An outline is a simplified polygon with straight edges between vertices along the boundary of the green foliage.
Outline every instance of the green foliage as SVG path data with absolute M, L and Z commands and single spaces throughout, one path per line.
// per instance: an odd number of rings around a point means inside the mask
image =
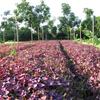
M 29 30 L 26 26 L 26 28 L 22 27 L 19 31 L 19 40 L 22 41 L 26 41 L 31 40 L 31 33 L 30 28 Z
M 10 55 L 13 56 L 15 56 L 17 53 L 15 49 L 14 49 L 10 51 Z
M 62 13 L 63 15 L 59 17 L 59 21 L 60 23 L 56 26 L 54 26 L 54 23 L 55 19 L 51 19 L 50 9 L 45 3 L 43 0 L 40 1 L 42 2 L 38 5 L 34 6 L 30 5 L 30 3 L 25 0 L 20 0 L 22 1 L 18 4 L 17 4 L 16 8 L 13 13 L 13 16 L 8 17 L 10 13 L 10 11 L 5 11 L 3 15 L 3 20 L 0 27 L 2 31 L 0 33 L 0 42 L 5 41 L 3 42 L 11 40 L 13 41 L 17 40 L 24 41 L 30 40 L 45 39 L 45 38 L 50 39 L 73 39 L 73 37 L 77 36 L 77 38 L 80 38 L 80 26 L 79 28 L 80 22 L 81 22 L 81 31 L 82 29 L 81 36 L 82 34 L 82 39 L 88 39 L 93 38 L 92 30 L 92 24 L 93 10 L 89 8 L 84 8 L 84 12 L 86 16 L 86 18 L 82 21 L 76 16 L 75 16 L 74 12 L 71 11 L 71 8 L 69 4 L 63 3 L 62 4 Z M 94 36 L 97 36 L 95 37 L 100 38 L 100 16 L 96 17 L 95 16 L 94 27 Z M 71 31 L 74 30 L 76 31 L 75 34 L 72 34 L 75 32 Z M 24 23 L 24 26 L 19 26 L 22 25 L 23 25 Z M 42 29 L 43 27 L 43 31 Z M 44 36 L 43 34 L 44 32 Z
M 14 10 L 15 16 L 16 14 L 18 19 L 22 18 L 22 22 L 24 20 L 25 21 L 29 21 L 30 20 L 30 16 L 28 15 L 32 14 L 32 9 L 30 5 L 28 4 L 30 3 L 25 0 L 22 0 L 20 4 L 17 5 L 17 9 L 15 11 Z M 29 18 L 28 19 L 28 17 L 29 17 Z
M 64 33 L 64 35 L 62 34 L 64 36 L 65 36 L 65 38 L 63 37 L 64 39 L 67 38 L 65 39 L 70 39 L 71 30 L 69 29 L 71 29 L 78 25 L 79 21 L 79 20 L 71 10 L 71 8 L 69 4 L 63 3 L 62 4 L 62 10 L 63 16 L 59 17 L 60 24 L 58 26 L 59 33 Z M 60 34 L 57 36 L 58 38 L 61 34 Z
M 45 1 L 41 1 L 41 4 L 36 6 L 34 10 L 37 15 L 37 20 L 38 18 L 37 22 L 39 23 L 40 26 L 40 23 L 44 23 L 45 21 L 49 20 L 50 16 L 50 8 L 43 2 Z
M 100 39 L 95 36 L 93 40 L 93 42 L 95 45 L 99 45 L 100 43 Z
M 54 34 L 48 33 L 47 35 L 47 39 L 50 40 L 51 40 L 56 38 L 52 35 Z
M 82 40 L 81 43 L 89 45 L 94 45 L 96 47 L 100 48 L 100 38 L 98 38 L 95 36 L 94 38 L 86 39 Z M 74 40 L 80 42 L 80 39 L 79 39 Z
M 69 13 L 70 15 L 71 8 L 69 4 L 63 3 L 62 4 L 62 12 L 64 16 L 68 16 Z
M 85 30 L 92 31 L 92 21 L 91 16 L 90 18 L 83 20 L 82 25 L 82 30 Z
M 3 35 L 2 37 L 2 32 L 0 32 L 0 43 L 4 42 L 3 41 L 2 39 Z
M 59 33 L 56 35 L 56 39 L 60 39 L 59 40 L 63 39 L 67 39 L 68 38 L 67 34 L 63 33 Z
M 90 18 L 93 14 L 93 10 L 88 8 L 84 8 L 84 12 L 86 15 L 86 19 Z
M 1 27 L 5 30 L 1 33 L 5 34 L 5 40 L 13 40 L 14 38 L 14 33 L 13 24 L 9 21 L 7 21 L 7 22 L 4 26 L 3 21 Z
M 100 37 L 100 16 L 99 16 L 95 18 L 95 34 L 99 39 Z
M 53 36 L 55 38 L 57 34 L 57 27 L 55 25 L 53 28 L 52 26 L 51 33 Z
M 100 39 L 95 36 L 93 37 L 95 38 L 91 38 L 86 40 L 87 39 L 83 40 L 83 42 L 88 44 L 92 44 L 96 46 L 100 45 Z
M 88 38 L 92 38 L 92 32 L 88 30 L 87 31 L 86 29 L 82 31 L 84 35 Z
M 0 43 L 3 43 L 3 41 L 0 37 Z

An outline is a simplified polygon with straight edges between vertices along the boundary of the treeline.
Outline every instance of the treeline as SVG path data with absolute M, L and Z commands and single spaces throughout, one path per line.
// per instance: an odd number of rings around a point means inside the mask
M 2 20 L 0 28 L 0 41 L 4 41 L 4 42 L 9 40 L 16 41 L 20 41 L 35 40 L 39 40 L 58 39 L 74 39 L 78 38 L 83 39 L 95 38 L 100 38 L 100 16 L 97 16 L 97 17 L 93 15 L 93 10 L 88 8 L 84 8 L 84 12 L 86 16 L 84 20 L 83 21 L 76 16 L 71 10 L 70 4 L 62 3 L 62 16 L 59 16 L 59 24 L 55 26 L 55 19 L 52 19 L 50 11 L 50 8 L 46 5 L 44 1 L 40 1 L 42 2 L 40 4 L 35 6 L 31 6 L 30 3 L 25 0 L 22 0 L 21 3 L 17 4 L 16 8 L 13 12 L 13 14 L 10 14 L 10 11 L 5 11 L 2 17 L 3 20 Z

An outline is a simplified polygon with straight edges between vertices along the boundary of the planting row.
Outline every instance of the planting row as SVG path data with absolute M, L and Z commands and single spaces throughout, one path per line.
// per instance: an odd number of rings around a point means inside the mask
M 59 43 L 55 41 L 52 41 L 48 42 L 42 42 L 42 44 L 39 42 L 35 44 L 38 44 L 31 47 L 17 52 L 17 55 L 13 56 L 10 55 L 5 57 L 1 59 L 0 64 L 1 73 L 0 74 L 0 94 L 1 98 L 9 99 L 7 98 L 14 99 L 16 98 L 20 100 L 26 99 L 33 100 L 53 100 L 61 100 L 65 98 L 69 97 L 69 95 L 71 91 L 71 87 L 72 81 L 71 83 L 72 77 L 70 74 L 66 63 L 66 59 L 60 49 L 59 44 Z M 70 89 L 70 92 L 69 91 Z
M 92 88 L 92 89 L 96 90 L 94 89 L 100 89 L 100 50 L 99 50 L 92 46 L 82 45 L 72 41 L 61 41 L 62 44 L 64 48 L 67 53 L 68 56 L 72 59 L 75 66 L 74 65 L 73 71 L 74 69 L 76 74 L 77 73 L 84 76 L 88 78 L 88 81 Z

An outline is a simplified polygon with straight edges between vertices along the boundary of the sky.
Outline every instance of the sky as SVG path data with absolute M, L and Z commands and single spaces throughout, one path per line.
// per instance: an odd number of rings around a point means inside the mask
M 61 3 L 68 3 L 71 7 L 71 11 L 75 13 L 75 15 L 79 17 L 80 19 L 84 19 L 85 15 L 83 12 L 84 7 L 85 8 L 89 8 L 93 9 L 94 13 L 94 15 L 99 16 L 100 16 L 100 2 L 99 4 L 100 0 L 44 0 L 46 4 L 50 7 L 50 13 L 51 11 L 52 18 L 56 18 L 57 19 L 60 15 L 61 17 Z M 3 15 L 3 12 L 7 10 L 11 10 L 11 11 L 16 8 L 16 4 L 20 2 L 22 0 L 0 0 L 0 17 L 2 13 Z M 31 5 L 36 5 L 40 4 L 40 1 L 42 0 L 26 0 L 29 1 Z M 1 16 L 0 19 L 1 21 Z

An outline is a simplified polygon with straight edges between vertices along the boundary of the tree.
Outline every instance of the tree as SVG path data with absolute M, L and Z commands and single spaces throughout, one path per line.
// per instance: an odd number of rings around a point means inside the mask
M 10 13 L 9 9 L 8 11 L 6 11 L 4 12 L 3 21 L 1 23 L 1 29 L 3 29 L 3 42 L 5 42 L 5 38 L 7 26 L 7 22 L 8 16 Z
M 15 41 L 17 40 L 17 34 L 16 34 L 16 20 L 15 20 L 15 16 L 12 16 L 8 19 L 8 21 L 10 25 L 10 28 L 11 28 L 13 35 L 13 39 Z M 20 37 L 18 36 L 18 37 Z M 18 34 L 19 35 L 19 34 Z
M 92 32 L 93 30 L 93 23 L 92 25 L 93 21 L 92 18 L 93 20 L 92 16 L 93 18 L 93 10 L 88 8 L 84 8 L 84 12 L 86 16 L 85 20 L 83 20 L 82 25 L 82 29 L 84 33 L 85 36 L 86 34 L 86 37 L 91 38 L 93 35 L 94 34 L 90 34 L 94 32 Z M 88 32 L 87 33 L 87 31 L 88 31 Z
M 84 8 L 84 12 L 86 15 L 86 19 L 90 18 L 93 14 L 93 10 L 88 8 Z
M 100 37 L 100 16 L 97 17 L 96 16 L 94 22 L 95 20 L 94 24 L 95 22 L 95 34 L 99 39 Z
M 15 30 L 15 23 L 13 18 L 11 17 L 9 18 L 8 18 L 7 22 L 6 35 L 6 39 L 9 40 L 14 40 Z
M 17 6 L 16 10 L 18 13 L 18 20 L 17 18 L 18 22 L 22 22 L 20 23 L 24 22 L 27 27 L 31 30 L 31 40 L 33 40 L 33 35 L 32 30 L 34 30 L 35 25 L 33 25 L 37 22 L 35 21 L 36 19 L 36 13 L 35 15 L 33 8 L 34 10 L 34 6 L 30 6 L 29 2 L 25 1 L 27 0 L 22 0 L 20 4 L 17 4 Z
M 58 25 L 59 31 L 61 33 L 62 33 L 66 34 L 67 38 L 68 39 L 72 38 L 70 37 L 72 33 L 70 32 L 74 29 L 73 28 L 76 24 L 75 23 L 77 19 L 77 18 L 73 12 L 71 12 L 71 8 L 69 4 L 63 3 L 62 4 L 62 10 L 63 16 L 61 17 L 59 17 L 60 24 Z
M 57 34 L 57 27 L 55 26 L 53 26 L 51 30 L 53 37 L 55 38 Z
M 35 11 L 37 15 L 37 24 L 36 24 L 38 28 L 37 29 L 38 29 L 38 32 L 41 26 L 41 24 L 43 28 L 43 24 L 44 26 L 46 25 L 47 21 L 49 21 L 50 18 L 50 8 L 44 3 L 44 1 L 41 1 L 41 4 L 40 5 L 38 5 L 35 7 Z M 44 36 L 44 34 L 42 33 L 42 40 Z M 39 32 L 38 33 L 39 34 Z M 45 25 L 44 25 L 45 24 Z
M 19 29 L 18 20 L 18 11 L 16 10 L 14 11 L 15 17 L 14 15 L 15 22 L 16 32 L 16 36 L 17 40 L 16 38 L 17 42 L 19 42 L 19 36 L 18 27 Z
M 52 31 L 51 31 L 54 25 L 54 20 L 49 20 L 48 23 L 49 32 L 52 33 Z
M 62 12 L 64 16 L 68 17 L 69 13 L 70 15 L 71 9 L 71 8 L 69 4 L 63 3 L 62 4 Z
M 49 32 L 52 36 L 52 38 L 56 38 L 57 32 L 57 26 L 54 25 L 54 23 L 56 19 L 55 18 L 53 19 L 48 21 L 48 24 Z

